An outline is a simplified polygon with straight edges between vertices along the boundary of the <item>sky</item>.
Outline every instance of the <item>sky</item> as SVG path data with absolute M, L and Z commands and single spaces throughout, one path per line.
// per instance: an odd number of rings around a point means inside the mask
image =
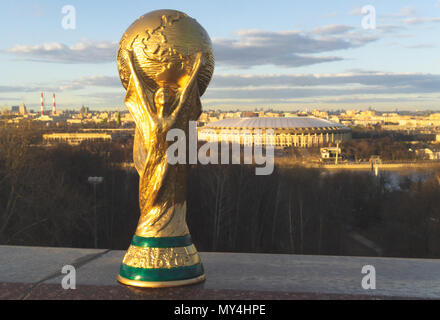
M 62 109 L 78 109 L 83 105 L 96 110 L 125 110 L 123 101 L 125 93 L 118 76 L 116 54 L 120 38 L 133 21 L 147 12 L 159 9 L 173 9 L 183 11 L 198 21 L 211 37 L 216 63 L 213 79 L 202 99 L 204 109 L 240 110 L 269 109 L 290 111 L 298 110 L 373 109 L 386 111 L 401 110 L 440 110 L 440 0 L 403 1 L 399 0 L 332 0 L 285 1 L 233 0 L 142 1 L 138 0 L 115 1 L 93 0 L 1 0 L 0 5 L 0 25 L 2 32 L 0 46 L 0 108 L 25 103 L 28 108 L 38 109 L 41 91 L 45 93 L 48 109 L 53 91 L 57 96 L 57 108 Z M 70 11 L 63 11 L 67 5 Z

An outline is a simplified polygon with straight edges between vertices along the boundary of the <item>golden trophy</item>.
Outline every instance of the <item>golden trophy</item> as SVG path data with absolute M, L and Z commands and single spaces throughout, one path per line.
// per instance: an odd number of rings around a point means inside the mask
M 186 164 L 170 165 L 167 160 L 167 149 L 170 143 L 166 139 L 167 132 L 175 128 L 182 129 L 188 138 L 189 122 L 197 120 L 201 113 L 200 97 L 205 91 L 212 77 L 214 65 L 211 41 L 207 33 L 196 20 L 179 11 L 169 10 L 159 10 L 148 13 L 136 20 L 127 30 L 121 39 L 117 58 L 119 72 L 122 83 L 126 90 L 125 103 L 136 123 L 136 129 L 133 154 L 134 164 L 140 176 L 139 195 L 140 217 L 134 237 L 121 265 L 118 281 L 124 284 L 139 287 L 170 287 L 196 283 L 204 280 L 205 276 L 199 255 L 192 242 L 186 222 L 186 184 L 188 169 Z

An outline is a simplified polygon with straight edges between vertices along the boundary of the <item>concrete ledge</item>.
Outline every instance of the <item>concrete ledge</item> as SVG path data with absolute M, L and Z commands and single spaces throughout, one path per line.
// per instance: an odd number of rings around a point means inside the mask
M 351 257 L 224 253 L 200 253 L 207 277 L 207 281 L 198 285 L 167 289 L 140 289 L 123 286 L 115 281 L 125 251 L 54 248 L 0 246 L 1 263 L 0 268 L 0 299 L 194 299 L 198 300 L 209 299 L 391 299 L 399 298 L 416 299 L 440 299 L 440 260 Z M 77 290 L 64 290 L 61 286 L 62 275 L 61 268 L 68 263 L 76 268 Z M 365 265 L 373 265 L 376 270 L 376 290 L 364 290 L 360 284 L 364 275 L 360 272 Z

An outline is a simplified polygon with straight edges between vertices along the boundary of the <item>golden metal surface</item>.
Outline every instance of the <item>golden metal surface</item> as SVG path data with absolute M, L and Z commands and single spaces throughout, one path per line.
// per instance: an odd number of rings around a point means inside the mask
M 172 281 L 151 282 L 147 281 L 143 281 L 131 280 L 118 275 L 117 280 L 121 283 L 127 285 L 138 287 L 149 288 L 161 288 L 181 286 L 195 284 L 206 280 L 206 276 L 204 275 L 195 278 L 182 280 Z
M 146 268 L 150 269 L 155 268 L 172 268 L 190 266 L 200 263 L 200 258 L 194 245 L 191 245 L 186 247 L 160 248 L 139 247 L 131 245 L 128 250 L 124 258 L 123 263 L 129 267 L 142 268 Z
M 214 69 L 214 60 L 211 41 L 207 33 L 196 20 L 179 11 L 169 10 L 159 10 L 148 13 L 136 20 L 125 32 L 120 43 L 117 60 L 121 81 L 126 90 L 125 103 L 136 124 L 136 130 L 133 154 L 135 166 L 140 176 L 139 194 L 140 214 L 136 235 L 143 237 L 169 237 L 182 236 L 189 233 L 186 221 L 186 184 L 188 169 L 186 164 L 169 165 L 166 156 L 168 147 L 172 142 L 166 141 L 167 132 L 175 128 L 182 129 L 188 138 L 189 121 L 198 119 L 201 113 L 200 97 L 205 91 L 211 79 Z M 185 260 L 187 256 L 177 253 L 178 259 Z M 166 259 L 176 259 L 171 255 Z M 168 261 L 165 265 L 173 263 Z

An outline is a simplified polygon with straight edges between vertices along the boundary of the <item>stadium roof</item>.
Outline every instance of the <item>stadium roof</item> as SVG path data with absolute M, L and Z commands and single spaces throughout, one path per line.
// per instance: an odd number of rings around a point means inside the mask
M 205 128 L 299 128 L 326 128 L 349 129 L 348 127 L 338 123 L 313 117 L 253 117 L 249 118 L 229 118 L 207 124 Z

